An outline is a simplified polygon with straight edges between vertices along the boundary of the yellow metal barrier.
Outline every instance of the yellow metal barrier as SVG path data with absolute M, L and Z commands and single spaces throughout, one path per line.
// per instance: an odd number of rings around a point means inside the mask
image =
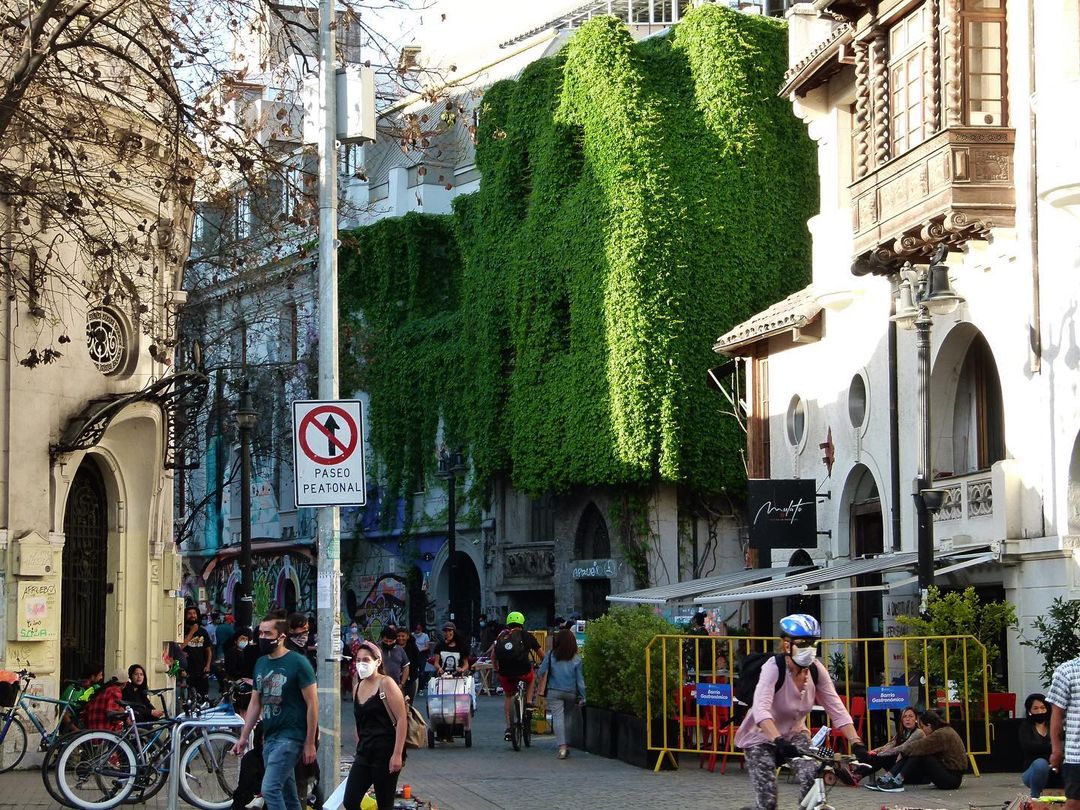
M 822 639 L 819 658 L 825 665 L 869 749 L 883 746 L 894 734 L 900 711 L 867 706 L 867 687 L 882 686 L 908 687 L 912 705 L 936 710 L 963 738 L 974 774 L 979 775 L 974 756 L 989 754 L 988 667 L 986 647 L 973 636 L 958 636 Z M 665 758 L 677 767 L 676 753 L 696 754 L 713 769 L 718 758 L 724 772 L 729 758 L 743 756 L 734 746 L 735 731 L 746 707 L 698 704 L 698 691 L 718 691 L 710 685 L 725 685 L 734 693 L 742 660 L 751 653 L 780 652 L 776 637 L 657 635 L 645 647 L 647 750 L 658 753 L 655 770 L 659 770 Z M 827 724 L 824 712 L 812 712 L 807 721 L 816 727 Z

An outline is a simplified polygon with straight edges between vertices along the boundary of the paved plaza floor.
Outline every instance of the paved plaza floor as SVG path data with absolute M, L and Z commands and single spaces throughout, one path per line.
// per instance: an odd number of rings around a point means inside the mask
M 753 805 L 748 778 L 736 761 L 730 763 L 726 774 L 699 769 L 696 758 L 685 759 L 680 770 L 657 773 L 574 750 L 566 761 L 556 760 L 553 736 L 534 737 L 532 748 L 515 753 L 503 740 L 502 697 L 481 697 L 474 723 L 474 747 L 466 749 L 462 741 L 411 751 L 400 784 L 411 784 L 414 796 L 429 801 L 439 810 L 629 810 L 656 808 L 673 810 L 732 810 Z M 961 789 L 947 792 L 918 786 L 900 794 L 886 794 L 838 785 L 830 791 L 829 800 L 838 810 L 876 810 L 898 808 L 966 810 L 972 807 L 997 810 L 1025 791 L 1017 774 L 988 774 L 981 777 L 967 776 Z M 58 808 L 46 794 L 37 771 L 21 771 L 0 775 L 0 808 Z M 343 703 L 344 751 L 349 754 L 355 741 L 350 703 Z M 797 788 L 781 781 L 779 810 L 797 809 Z M 145 805 L 156 810 L 167 807 L 163 794 Z

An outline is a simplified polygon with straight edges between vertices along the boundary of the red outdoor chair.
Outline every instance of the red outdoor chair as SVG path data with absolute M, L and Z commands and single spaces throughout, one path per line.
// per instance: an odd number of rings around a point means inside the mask
M 996 711 L 1004 711 L 1008 712 L 1010 718 L 1015 718 L 1016 714 L 1017 695 L 1014 693 L 998 693 L 990 692 L 987 697 L 987 712 L 992 715 Z
M 861 739 L 863 735 L 867 710 L 866 698 L 862 696 L 856 696 L 852 697 L 849 705 L 848 701 L 844 695 L 839 695 L 840 699 L 848 709 L 854 723 L 856 732 Z M 842 732 L 834 728 L 831 733 L 832 740 L 834 749 L 840 743 L 845 741 Z

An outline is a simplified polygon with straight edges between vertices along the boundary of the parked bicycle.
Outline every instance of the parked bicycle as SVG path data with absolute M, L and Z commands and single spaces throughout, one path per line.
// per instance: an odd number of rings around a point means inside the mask
M 517 689 L 511 703 L 511 715 L 510 719 L 511 743 L 514 751 L 519 751 L 523 744 L 525 748 L 531 746 L 531 711 L 526 704 L 526 695 L 528 684 L 522 680 L 518 680 Z
M 24 716 L 39 736 L 38 751 L 45 751 L 64 734 L 78 727 L 78 713 L 74 703 L 64 700 L 29 694 L 29 687 L 36 675 L 25 668 L 17 672 L 19 681 L 0 691 L 0 703 L 6 704 L 0 717 L 0 774 L 19 766 L 28 750 L 28 736 Z M 38 704 L 50 704 L 56 706 L 57 718 L 51 729 L 46 728 L 35 711 Z
M 142 723 L 136 722 L 133 707 L 126 704 L 123 712 L 111 713 L 112 719 L 123 720 L 127 723 L 121 732 L 94 730 L 84 731 L 65 739 L 55 759 L 55 780 L 65 805 L 86 810 L 108 810 L 124 802 L 143 802 L 154 796 L 166 785 L 171 761 L 173 727 L 195 716 L 211 719 L 217 710 L 224 716 L 233 715 L 232 704 L 225 703 L 215 709 L 206 710 L 190 707 L 189 714 Z M 229 728 L 191 728 L 181 740 L 178 792 L 183 800 L 199 810 L 225 810 L 231 806 L 233 793 L 239 780 L 240 759 L 230 753 L 238 738 Z

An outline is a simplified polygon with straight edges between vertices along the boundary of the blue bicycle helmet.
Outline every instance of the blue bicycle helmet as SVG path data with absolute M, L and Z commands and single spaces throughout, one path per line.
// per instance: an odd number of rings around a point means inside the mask
M 793 638 L 820 638 L 822 634 L 820 624 L 816 618 L 808 614 L 792 614 L 781 619 L 779 623 L 782 636 Z

